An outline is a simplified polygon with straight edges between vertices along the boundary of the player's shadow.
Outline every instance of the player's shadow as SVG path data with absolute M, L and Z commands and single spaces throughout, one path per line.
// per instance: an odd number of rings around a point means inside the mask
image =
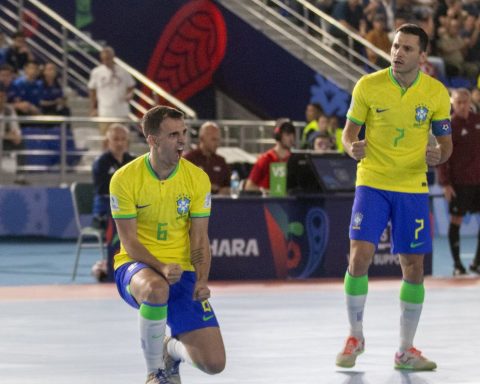
M 342 382 L 342 384 L 368 384 L 368 382 L 364 380 L 363 375 L 364 377 L 364 372 L 360 371 L 349 371 L 347 372 L 343 371 L 339 371 L 337 372 L 347 376 L 348 376 L 345 381 Z
M 418 377 L 418 376 L 415 372 L 407 371 L 398 371 L 397 376 L 397 377 L 400 376 L 401 380 L 401 384 L 431 384 L 431 382 L 422 378 Z

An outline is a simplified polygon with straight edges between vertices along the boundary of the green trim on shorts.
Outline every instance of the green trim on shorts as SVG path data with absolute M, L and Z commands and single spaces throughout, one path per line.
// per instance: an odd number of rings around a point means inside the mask
M 424 302 L 425 292 L 424 285 L 423 283 L 419 284 L 413 284 L 403 280 L 400 291 L 400 300 L 409 303 L 417 304 L 421 304 Z
M 152 306 L 145 303 L 142 303 L 139 310 L 142 317 L 146 319 L 154 321 L 158 320 L 162 320 L 166 318 L 167 316 L 167 304 L 160 306 Z
M 355 296 L 366 295 L 368 292 L 368 274 L 361 276 L 357 277 L 351 276 L 347 270 L 345 275 L 344 282 L 345 293 L 348 295 Z

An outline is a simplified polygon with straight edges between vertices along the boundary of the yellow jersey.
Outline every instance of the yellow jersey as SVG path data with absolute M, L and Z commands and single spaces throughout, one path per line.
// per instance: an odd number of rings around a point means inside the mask
M 156 258 L 165 263 L 178 263 L 186 272 L 195 270 L 190 261 L 190 247 L 189 232 L 191 218 L 200 217 L 209 217 L 211 209 L 211 187 L 208 175 L 201 169 L 182 157 L 176 168 L 166 180 L 160 180 L 154 171 L 149 160 L 149 154 L 147 153 L 119 169 L 113 176 L 110 185 L 110 202 L 113 218 L 117 220 L 137 218 L 137 235 L 139 240 Z M 115 257 L 114 269 L 132 260 L 127 253 L 122 243 L 120 250 Z
M 356 186 L 363 185 L 385 190 L 400 192 L 421 193 L 429 192 L 426 177 L 426 150 L 429 138 L 430 127 L 435 136 L 451 134 L 450 121 L 450 99 L 447 89 L 437 80 L 419 71 L 416 79 L 410 87 L 405 89 L 396 81 L 390 67 L 362 77 L 355 86 L 347 118 L 356 124 L 366 126 L 366 157 L 358 163 Z

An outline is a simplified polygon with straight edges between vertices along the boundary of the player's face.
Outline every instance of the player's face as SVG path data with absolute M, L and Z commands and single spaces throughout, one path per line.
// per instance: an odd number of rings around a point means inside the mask
M 154 148 L 160 161 L 167 165 L 177 164 L 185 147 L 187 129 L 183 120 L 179 119 L 166 118 L 160 125 L 160 133 L 153 138 Z
M 398 32 L 395 36 L 391 50 L 391 64 L 394 72 L 400 74 L 406 74 L 418 71 L 420 64 L 425 58 L 426 53 L 420 50 L 420 42 L 419 37 L 415 35 Z
M 458 116 L 465 119 L 468 118 L 469 113 L 471 106 L 471 100 L 469 96 L 467 94 L 457 93 L 452 98 L 452 104 L 454 113 Z

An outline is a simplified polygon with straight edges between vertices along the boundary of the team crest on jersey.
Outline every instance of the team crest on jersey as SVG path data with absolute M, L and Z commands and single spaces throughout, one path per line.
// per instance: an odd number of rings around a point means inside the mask
M 353 224 L 352 229 L 360 229 L 361 224 L 363 220 L 363 214 L 359 212 L 356 212 L 354 215 L 353 220 Z
M 421 124 L 425 122 L 427 119 L 429 111 L 427 107 L 424 105 L 420 105 L 416 107 L 415 114 L 415 118 L 417 122 Z
M 189 212 L 191 200 L 189 196 L 183 195 L 179 195 L 181 196 L 178 196 L 176 201 L 177 213 L 178 213 L 180 217 L 187 216 Z

